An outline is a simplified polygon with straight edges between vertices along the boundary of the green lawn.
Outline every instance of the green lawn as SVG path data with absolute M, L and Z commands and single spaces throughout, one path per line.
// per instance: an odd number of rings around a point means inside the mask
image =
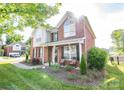
M 31 70 L 28 70 L 20 69 L 16 67 L 11 64 L 0 64 L 0 89 L 124 89 L 124 69 L 122 68 L 124 64 L 121 64 L 120 66 L 108 64 L 106 65 L 107 75 L 105 79 L 103 80 L 99 86 L 92 86 L 94 87 L 88 86 L 77 86 L 66 84 L 65 84 L 61 81 L 59 81 L 54 77 L 47 75 L 47 74 L 35 69 Z
M 54 78 L 40 71 L 33 69 L 35 70 L 25 70 L 17 68 L 14 66 L 10 64 L 3 64 L 1 65 L 0 66 L 0 89 L 82 89 L 81 87 L 77 87 L 72 85 L 68 85 L 64 84 L 60 81 L 58 81 Z

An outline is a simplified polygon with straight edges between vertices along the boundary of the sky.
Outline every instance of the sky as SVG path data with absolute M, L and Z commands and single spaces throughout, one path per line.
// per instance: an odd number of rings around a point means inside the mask
M 95 44 L 96 42 L 96 47 L 104 48 L 108 48 L 112 46 L 111 34 L 113 30 L 120 29 L 124 29 L 124 3 L 83 3 L 78 2 L 76 3 L 62 3 L 62 8 L 61 6 L 59 14 L 56 15 L 47 20 L 47 22 L 51 24 L 52 26 L 56 26 L 59 21 L 65 13 L 66 11 L 70 11 L 74 13 L 76 17 L 78 17 L 82 15 L 87 16 L 91 26 L 96 36 Z M 25 38 L 25 41 L 30 37 L 32 29 L 29 27 L 27 28 L 25 28 L 25 32 L 21 34 L 23 34 Z M 49 3 L 49 5 L 53 5 L 53 3 Z M 25 33 L 26 31 L 26 35 Z
M 46 21 L 49 23 L 53 26 L 57 26 L 56 25 L 58 22 L 62 17 L 66 11 L 70 11 L 74 13 L 76 17 L 78 17 L 82 15 L 87 16 L 91 26 L 96 36 L 96 46 L 102 48 L 107 48 L 107 49 L 112 46 L 111 34 L 113 30 L 119 29 L 121 29 L 119 28 L 124 29 L 124 3 L 62 3 L 62 6 L 60 10 L 60 13 L 57 15 Z

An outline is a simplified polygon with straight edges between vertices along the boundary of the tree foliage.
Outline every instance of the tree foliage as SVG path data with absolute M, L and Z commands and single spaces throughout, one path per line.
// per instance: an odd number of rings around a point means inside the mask
M 23 40 L 23 36 L 19 34 L 14 33 L 12 34 L 8 34 L 6 37 L 6 44 L 9 44 L 21 41 Z
M 31 37 L 25 42 L 27 44 L 25 45 L 31 46 Z
M 0 34 L 4 33 L 8 33 L 14 31 L 16 29 L 22 29 L 27 26 L 30 26 L 34 28 L 38 26 L 50 27 L 50 25 L 46 23 L 46 19 L 51 18 L 49 17 L 53 16 L 59 12 L 59 8 L 61 5 L 60 3 L 56 3 L 54 6 L 50 6 L 44 3 L 33 3 L 35 4 L 31 3 L 27 4 L 23 3 L 10 3 L 2 4 L 1 2 L 0 7 Z
M 124 54 L 124 29 L 116 29 L 118 30 L 114 30 L 111 35 L 112 41 L 114 48 L 115 52 L 119 54 Z
M 98 48 L 94 47 L 96 48 L 91 48 L 88 52 L 87 59 L 87 63 L 89 68 L 92 69 L 94 68 L 100 70 L 104 68 L 107 61 L 108 54 L 107 53 L 105 50 Z
M 82 55 L 81 59 L 80 68 L 80 73 L 82 74 L 86 74 L 87 68 L 86 60 L 84 56 Z

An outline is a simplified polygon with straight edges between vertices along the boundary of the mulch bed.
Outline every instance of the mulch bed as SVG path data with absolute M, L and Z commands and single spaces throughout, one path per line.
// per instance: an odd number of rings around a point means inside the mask
M 88 70 L 86 75 L 81 75 L 79 70 L 76 70 L 75 68 L 76 79 L 71 80 L 69 79 L 68 78 L 69 71 L 65 71 L 67 70 L 63 67 L 62 67 L 57 71 L 55 71 L 51 68 L 53 67 L 47 67 L 44 69 L 38 69 L 54 77 L 60 81 L 63 81 L 64 83 L 77 85 L 92 86 L 96 86 L 100 84 L 100 81 L 104 79 L 105 75 L 106 75 L 105 70 L 100 71 L 96 71 Z M 35 65 L 29 62 L 27 63 L 23 61 L 22 63 L 21 61 L 21 63 L 29 66 Z M 38 64 L 34 64 L 36 65 L 40 65 Z
M 92 86 L 96 86 L 100 84 L 100 81 L 104 79 L 105 75 L 105 71 L 104 70 L 95 72 L 93 73 L 98 73 L 92 76 L 92 73 L 91 76 L 89 71 L 88 75 L 81 75 L 79 71 L 80 70 L 76 70 L 75 69 L 77 78 L 74 80 L 69 80 L 68 78 L 68 74 L 69 72 L 64 69 L 66 68 L 60 68 L 60 70 L 56 72 L 54 71 L 53 70 L 51 67 L 47 67 L 44 69 L 41 70 L 48 74 L 52 76 L 57 78 L 59 80 L 64 82 L 65 83 L 77 85 L 81 85 L 90 86 L 91 85 Z M 83 77 L 86 77 L 84 80 Z

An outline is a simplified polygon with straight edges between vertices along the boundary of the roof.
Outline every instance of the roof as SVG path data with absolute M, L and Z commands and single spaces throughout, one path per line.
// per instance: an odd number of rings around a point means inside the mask
M 57 32 L 59 27 L 62 25 L 69 15 L 70 16 L 76 19 L 77 19 L 72 12 L 68 11 L 63 15 L 63 16 L 56 26 L 57 27 L 55 27 L 52 29 L 47 29 L 47 31 L 53 32 Z M 92 29 L 87 17 L 82 15 L 79 19 L 81 18 L 84 23 L 85 21 L 85 24 L 88 24 L 86 25 L 90 32 L 93 37 L 96 38 L 96 37 Z M 36 29 L 34 29 L 33 33 L 32 31 L 32 37 L 34 33 L 35 33 Z M 38 27 L 40 28 L 44 29 L 42 27 Z M 39 28 L 37 28 L 37 29 L 38 29 Z
M 76 19 L 77 19 L 72 12 L 68 11 L 63 15 L 63 17 L 62 18 L 57 25 L 56 28 L 59 28 L 67 18 L 69 16 L 71 16 L 75 18 Z M 83 22 L 84 21 L 86 25 L 87 23 L 87 26 L 89 30 L 95 39 L 96 37 L 92 29 L 87 17 L 82 15 L 79 19 L 81 18 Z
M 59 22 L 58 23 L 56 27 L 56 28 L 60 28 L 58 27 L 65 21 L 68 16 L 73 16 L 74 18 L 74 14 L 72 12 L 68 11 L 63 15 L 63 16 Z
M 94 31 L 93 31 L 91 26 L 89 22 L 87 17 L 86 16 L 84 17 L 85 23 L 87 23 L 88 28 L 91 33 L 95 39 L 96 37 Z
M 26 46 L 25 43 L 19 42 L 15 42 L 17 43 L 12 43 L 6 46 L 11 46 L 17 44 L 19 44 L 23 46 Z

